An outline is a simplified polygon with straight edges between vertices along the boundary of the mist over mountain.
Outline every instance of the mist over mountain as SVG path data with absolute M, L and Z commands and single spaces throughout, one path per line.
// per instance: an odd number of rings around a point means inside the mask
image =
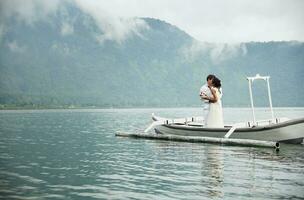
M 25 106 L 29 105 L 50 107 L 75 105 L 76 106 L 87 106 L 110 107 L 197 106 L 201 104 L 198 94 L 200 87 L 205 81 L 205 77 L 210 73 L 217 75 L 222 81 L 224 94 L 223 101 L 224 106 L 249 106 L 248 84 L 245 76 L 253 76 L 257 73 L 271 76 L 270 82 L 272 91 L 274 106 L 304 106 L 304 90 L 302 85 L 304 73 L 304 43 L 295 41 L 285 42 L 255 42 L 236 44 L 217 44 L 198 41 L 177 27 L 159 19 L 145 18 L 137 18 L 127 19 L 103 17 L 82 8 L 71 2 L 65 2 L 52 12 L 36 20 L 26 21 L 16 15 L 2 18 L 0 28 L 0 104 L 5 105 Z M 256 105 L 267 106 L 267 98 L 266 84 L 262 82 L 256 82 L 254 92 Z

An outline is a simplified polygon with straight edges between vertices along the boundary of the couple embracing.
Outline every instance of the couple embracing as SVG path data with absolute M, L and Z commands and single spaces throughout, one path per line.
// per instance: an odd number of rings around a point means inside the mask
M 221 100 L 222 96 L 221 81 L 214 75 L 208 75 L 207 78 L 207 83 L 201 87 L 200 92 L 200 97 L 204 102 L 204 126 L 210 128 L 222 128 L 224 127 L 223 118 L 222 105 Z

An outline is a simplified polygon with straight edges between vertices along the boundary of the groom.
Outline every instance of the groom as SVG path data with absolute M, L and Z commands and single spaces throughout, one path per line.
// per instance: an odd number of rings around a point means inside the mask
M 206 120 L 208 116 L 209 110 L 209 105 L 211 102 L 205 97 L 211 97 L 212 95 L 212 94 L 209 87 L 213 86 L 212 85 L 212 82 L 215 77 L 216 76 L 211 74 L 207 76 L 207 83 L 203 85 L 200 89 L 200 96 L 201 100 L 204 102 L 204 113 L 203 111 L 204 119 L 204 123 L 206 123 Z

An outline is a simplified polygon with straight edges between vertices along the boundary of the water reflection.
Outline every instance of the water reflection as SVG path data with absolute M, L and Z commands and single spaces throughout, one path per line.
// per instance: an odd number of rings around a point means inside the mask
M 222 187 L 223 179 L 223 163 L 221 149 L 220 151 L 221 146 L 212 145 L 208 147 L 210 148 L 206 148 L 205 153 L 206 159 L 205 163 L 202 163 L 202 172 L 201 176 L 204 177 L 204 176 L 208 176 L 208 183 L 209 185 L 207 191 L 208 197 L 212 198 L 217 197 L 223 197 Z M 207 174 L 205 173 L 206 171 L 204 168 L 208 169 L 207 170 Z

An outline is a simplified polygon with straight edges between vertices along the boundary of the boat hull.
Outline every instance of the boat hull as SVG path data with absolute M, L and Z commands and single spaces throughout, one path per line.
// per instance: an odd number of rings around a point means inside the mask
M 304 118 L 300 118 L 302 119 L 291 120 L 284 122 L 270 125 L 261 127 L 256 127 L 236 128 L 230 137 L 230 138 L 241 139 L 247 139 L 269 141 L 281 142 L 292 143 L 302 143 L 304 136 Z M 222 128 L 207 128 L 196 126 L 192 126 L 181 124 L 171 123 L 173 124 L 164 124 L 158 125 L 154 128 L 157 133 L 173 135 L 192 136 L 214 137 L 219 138 L 223 138 L 230 129 L 232 127 Z

